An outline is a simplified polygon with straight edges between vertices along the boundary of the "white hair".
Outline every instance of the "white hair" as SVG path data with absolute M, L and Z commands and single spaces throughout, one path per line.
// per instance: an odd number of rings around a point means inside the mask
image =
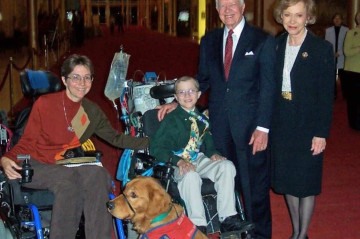
M 216 7 L 218 10 L 219 6 L 219 0 L 215 0 Z M 239 0 L 239 2 L 242 6 L 243 5 L 245 0 Z

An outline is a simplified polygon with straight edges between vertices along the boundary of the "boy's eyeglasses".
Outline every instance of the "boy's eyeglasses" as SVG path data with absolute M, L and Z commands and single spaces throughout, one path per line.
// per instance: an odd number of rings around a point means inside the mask
M 199 91 L 195 89 L 190 89 L 188 90 L 180 90 L 176 92 L 177 95 L 181 97 L 185 97 L 187 95 L 193 96 L 194 95 Z
M 83 77 L 77 74 L 74 74 L 67 77 L 67 78 L 71 80 L 74 83 L 80 83 L 82 79 L 83 81 L 84 79 L 84 82 L 89 84 L 92 83 L 93 79 L 93 76 L 89 75 L 86 75 Z

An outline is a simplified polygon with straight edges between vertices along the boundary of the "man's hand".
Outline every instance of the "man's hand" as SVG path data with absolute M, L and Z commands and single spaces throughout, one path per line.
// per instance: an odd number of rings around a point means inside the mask
M 157 106 L 156 109 L 159 109 L 158 114 L 158 120 L 161 121 L 162 121 L 166 114 L 171 112 L 172 111 L 176 108 L 178 104 L 176 102 L 173 102 L 169 103 L 162 105 Z
M 256 152 L 258 152 L 266 150 L 268 142 L 268 133 L 261 131 L 256 129 L 253 133 L 250 140 L 249 145 L 253 145 L 253 150 L 252 152 L 254 156 Z
M 1 165 L 7 177 L 11 180 L 16 179 L 20 179 L 21 177 L 17 170 L 21 170 L 22 168 L 15 162 L 9 158 L 5 157 L 2 157 L 0 161 L 1 163 Z
M 180 171 L 180 175 L 183 175 L 190 171 L 195 171 L 195 166 L 189 162 L 185 162 L 187 161 L 181 159 L 181 160 L 178 161 L 177 166 L 178 166 Z
M 326 144 L 326 139 L 324 138 L 317 137 L 313 137 L 312 142 L 311 151 L 313 151 L 313 155 L 317 155 L 321 153 L 325 150 Z

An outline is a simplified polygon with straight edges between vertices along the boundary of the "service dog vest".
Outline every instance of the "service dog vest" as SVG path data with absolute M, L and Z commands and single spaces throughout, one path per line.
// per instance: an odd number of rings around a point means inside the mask
M 180 217 L 174 220 L 162 225 L 160 225 L 149 230 L 143 234 L 142 235 L 140 239 L 193 239 L 195 236 L 197 229 L 196 227 L 184 213 L 180 216 Z

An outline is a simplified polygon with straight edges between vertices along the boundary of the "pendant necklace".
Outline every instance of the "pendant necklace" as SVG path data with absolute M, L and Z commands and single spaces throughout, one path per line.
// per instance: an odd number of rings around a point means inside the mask
M 68 126 L 67 129 L 69 132 L 74 132 L 74 128 L 72 126 L 69 122 L 67 116 L 67 111 L 66 113 L 64 98 L 65 92 L 64 90 L 63 98 L 62 100 L 64 113 L 65 119 Z

